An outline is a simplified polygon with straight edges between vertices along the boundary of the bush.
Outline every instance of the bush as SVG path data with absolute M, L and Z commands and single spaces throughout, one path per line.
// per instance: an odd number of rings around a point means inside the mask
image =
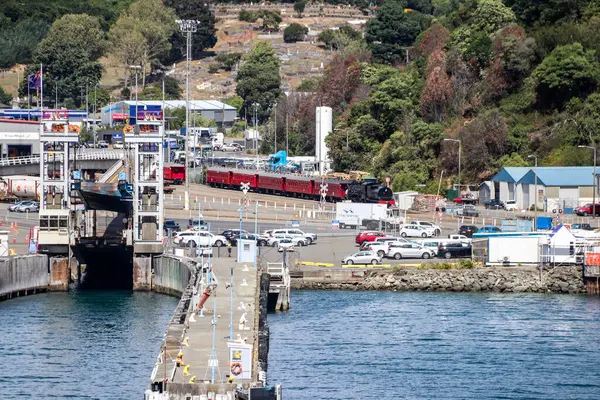
M 211 74 L 217 73 L 219 71 L 220 65 L 216 63 L 211 63 L 208 68 L 208 72 Z
M 285 27 L 283 36 L 284 42 L 289 43 L 294 43 L 298 41 L 302 41 L 308 32 L 308 28 L 306 26 L 296 23 L 291 23 L 286 29 Z
M 259 17 L 257 13 L 243 9 L 239 12 L 238 18 L 241 22 L 242 21 L 253 23 L 257 21 Z

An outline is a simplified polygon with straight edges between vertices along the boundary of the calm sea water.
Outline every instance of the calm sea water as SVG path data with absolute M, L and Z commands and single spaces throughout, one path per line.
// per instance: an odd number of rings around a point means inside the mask
M 0 302 L 0 399 L 27 398 L 36 399 L 49 398 L 140 399 L 148 385 L 150 376 L 161 340 L 178 299 L 153 293 L 133 293 L 129 291 L 75 291 L 67 293 L 47 293 Z
M 583 296 L 511 294 L 465 294 L 441 293 L 294 291 L 292 295 L 290 312 L 269 315 L 271 334 L 269 361 L 269 381 L 283 383 L 284 400 L 306 399 L 600 399 L 600 298 Z

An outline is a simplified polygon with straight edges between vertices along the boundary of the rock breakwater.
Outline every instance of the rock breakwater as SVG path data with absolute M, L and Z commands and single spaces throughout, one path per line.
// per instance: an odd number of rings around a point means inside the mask
M 531 267 L 518 267 L 514 268 L 500 267 L 483 267 L 468 269 L 437 269 L 405 268 L 395 271 L 366 271 L 359 273 L 348 271 L 344 274 L 330 274 L 324 273 L 318 277 L 313 273 L 309 278 L 305 276 L 292 279 L 292 287 L 296 289 L 327 290 L 387 290 L 420 291 L 475 292 L 521 292 L 544 293 L 586 293 L 586 288 L 582 278 L 582 267 L 559 267 L 543 270 L 541 280 L 539 269 Z

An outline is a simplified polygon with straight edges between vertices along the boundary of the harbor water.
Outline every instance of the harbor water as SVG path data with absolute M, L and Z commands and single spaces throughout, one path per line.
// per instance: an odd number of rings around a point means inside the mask
M 270 332 L 269 382 L 283 384 L 284 400 L 316 399 L 600 399 L 600 298 L 592 296 L 559 295 L 383 292 L 293 291 L 290 312 L 269 315 Z
M 46 293 L 0 302 L 0 358 L 2 365 L 0 372 L 0 399 L 42 398 L 71 399 L 140 399 L 149 383 L 149 378 L 168 322 L 177 304 L 178 298 L 152 293 L 134 293 L 130 291 L 82 291 L 74 290 L 68 293 Z

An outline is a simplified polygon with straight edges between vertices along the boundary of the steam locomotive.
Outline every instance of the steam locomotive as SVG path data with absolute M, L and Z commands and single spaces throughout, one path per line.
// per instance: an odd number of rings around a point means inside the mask
M 308 177 L 290 174 L 288 175 L 254 170 L 234 169 L 219 167 L 208 167 L 206 173 L 206 184 L 210 186 L 240 190 L 242 184 L 248 184 L 249 190 L 260 193 L 282 195 L 301 198 L 320 200 L 324 194 L 325 201 L 336 202 L 344 200 L 350 200 L 354 202 L 394 204 L 392 192 L 390 188 L 378 184 L 375 179 L 368 179 L 361 181 L 333 179 L 326 179 L 315 177 Z

